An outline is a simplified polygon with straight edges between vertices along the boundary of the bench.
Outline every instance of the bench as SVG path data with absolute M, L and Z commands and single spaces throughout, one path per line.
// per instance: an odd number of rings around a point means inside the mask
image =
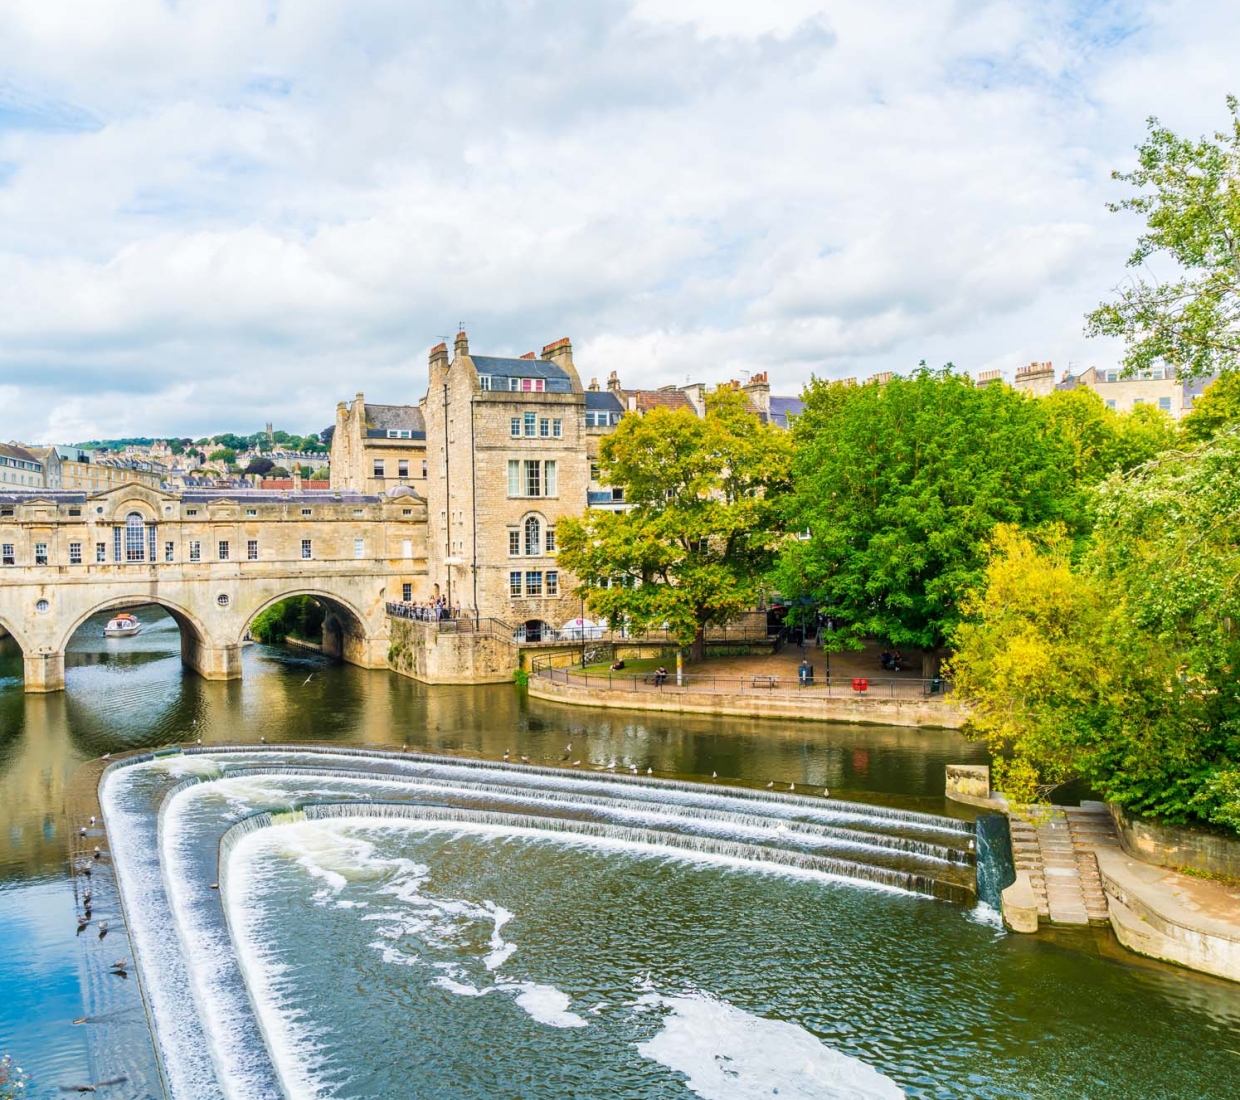
M 773 689 L 778 686 L 779 680 L 778 676 L 768 675 L 756 675 L 752 677 L 751 687 L 764 687 L 769 689 Z

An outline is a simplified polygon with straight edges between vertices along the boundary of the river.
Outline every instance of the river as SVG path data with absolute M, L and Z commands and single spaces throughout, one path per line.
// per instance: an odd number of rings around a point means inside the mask
M 80 763 L 103 754 L 190 740 L 390 744 L 467 757 L 560 762 L 570 741 L 585 767 L 613 762 L 663 776 L 762 787 L 771 782 L 909 810 L 962 815 L 942 797 L 945 764 L 983 760 L 983 752 L 953 732 L 583 711 L 529 700 L 514 687 L 429 687 L 398 676 L 352 668 L 280 647 L 247 647 L 242 681 L 210 684 L 181 669 L 176 624 L 157 609 L 144 609 L 142 635 L 105 641 L 98 622 L 87 623 L 70 648 L 66 692 L 38 697 L 21 692 L 21 661 L 10 639 L 0 639 L 0 867 L 0 1044 L 34 1076 L 30 1096 L 51 1097 L 91 1073 L 87 1028 L 72 1024 L 83 1012 L 81 952 L 66 861 L 65 788 Z M 659 930 L 663 961 L 729 998 L 702 1000 L 678 987 L 639 994 L 683 1029 L 750 1025 L 738 1004 L 750 990 L 758 1008 L 805 1024 L 807 1040 L 860 1052 L 916 1095 L 1198 1099 L 1235 1097 L 1240 1060 L 1240 989 L 1126 955 L 1105 930 L 1032 938 L 1009 936 L 943 902 L 877 902 L 872 893 L 848 888 L 826 897 L 803 884 L 776 891 L 759 879 L 738 885 L 723 873 L 691 877 L 637 857 L 620 864 L 596 854 L 580 859 L 572 890 L 536 844 L 511 850 L 526 872 L 517 883 L 479 841 L 468 870 L 432 837 L 417 840 L 418 858 L 515 911 L 525 959 L 545 954 L 549 973 L 565 965 L 554 950 L 556 932 L 525 913 L 535 897 L 556 898 L 556 911 L 587 923 L 580 892 L 615 890 L 615 866 L 643 880 L 648 897 L 679 897 L 678 912 L 696 914 Z M 619 996 L 631 975 L 613 958 L 607 971 L 558 974 L 563 983 L 599 983 L 598 1005 Z M 499 1026 L 500 1000 L 464 997 L 456 1005 L 463 1027 Z M 590 1033 L 603 1059 L 609 1036 L 632 1047 L 642 1026 L 627 1017 Z M 485 1083 L 466 1089 L 436 1060 L 433 1096 L 486 1095 Z M 526 1056 L 553 1073 L 555 1043 L 531 1024 Z M 272 874 L 266 899 L 301 896 L 307 885 Z M 674 1077 L 647 1081 L 640 1095 L 693 1095 Z M 323 929 L 344 943 L 356 928 L 335 910 L 323 916 Z M 633 933 L 642 910 L 615 913 L 609 934 Z M 704 949 L 695 929 L 728 946 L 728 967 Z M 363 1001 L 347 1006 L 349 1013 L 376 1011 L 371 1032 L 384 1026 L 383 1012 Z M 375 1069 L 374 1096 L 400 1086 Z M 665 1032 L 642 1034 L 643 1049 L 660 1050 Z M 808 984 L 839 996 L 806 998 Z M 450 1042 L 452 1014 L 436 1021 Z M 391 849 L 390 834 L 364 838 Z M 342 1032 L 341 1053 L 357 1055 Z

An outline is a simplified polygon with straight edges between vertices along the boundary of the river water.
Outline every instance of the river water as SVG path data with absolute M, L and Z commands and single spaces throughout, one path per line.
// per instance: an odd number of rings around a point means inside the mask
M 269 1020 L 289 1042 L 267 1071 L 308 1094 L 378 1097 L 708 1096 L 893 1095 L 957 1097 L 1229 1098 L 1240 1094 L 1240 990 L 1127 955 L 1102 931 L 1035 939 L 1006 935 L 965 906 L 792 874 L 739 872 L 725 860 L 476 827 L 446 832 L 423 821 L 358 820 L 279 825 L 239 843 L 229 899 Z M 106 642 L 92 622 L 74 639 L 64 694 L 24 696 L 19 655 L 0 639 L 0 1044 L 33 1074 L 32 1096 L 59 1097 L 61 1086 L 99 1079 L 90 1023 L 72 1023 L 100 1003 L 85 961 L 92 945 L 76 935 L 74 887 L 66 871 L 65 787 L 79 763 L 106 753 L 189 740 L 400 745 L 463 758 L 559 763 L 569 742 L 573 760 L 672 777 L 764 789 L 769 782 L 879 806 L 961 815 L 942 799 L 944 764 L 984 758 L 955 733 L 581 711 L 528 700 L 513 687 L 435 688 L 277 648 L 247 648 L 243 681 L 212 685 L 181 671 L 176 627 L 165 614 L 148 609 L 138 638 Z M 185 802 L 186 844 L 214 854 L 219 830 L 248 806 L 269 807 L 275 787 L 307 780 L 234 778 Z M 325 791 L 374 799 L 373 778 L 318 778 Z M 113 1010 L 141 1028 L 136 997 L 117 995 Z M 148 1096 L 138 1075 L 100 1095 Z M 309 1022 L 290 1006 L 321 1005 Z M 627 808 L 624 825 L 641 825 L 640 809 Z M 321 946 L 308 967 L 305 944 Z

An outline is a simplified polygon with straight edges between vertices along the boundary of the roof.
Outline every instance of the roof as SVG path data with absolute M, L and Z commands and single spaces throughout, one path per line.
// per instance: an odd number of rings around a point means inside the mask
M 189 503 L 210 503 L 214 501 L 259 502 L 280 502 L 287 501 L 328 504 L 340 502 L 355 503 L 377 503 L 381 498 L 376 495 L 344 490 L 336 491 L 330 490 L 274 491 L 248 489 L 222 488 L 217 490 L 188 490 L 179 495 L 183 501 Z
M 637 411 L 646 411 L 659 407 L 663 407 L 671 409 L 688 409 L 696 412 L 692 403 L 684 392 L 673 387 L 665 388 L 666 389 L 626 391 L 626 395 L 635 398 Z
M 787 429 L 789 425 L 789 418 L 800 415 L 804 408 L 804 403 L 800 398 L 771 396 L 770 401 L 770 422 L 781 428 Z
M 488 375 L 494 378 L 541 378 L 547 381 L 545 392 L 572 392 L 572 382 L 567 372 L 555 362 L 545 360 L 483 356 L 474 355 L 471 359 L 479 375 Z
M 367 428 L 385 435 L 389 430 L 410 431 L 413 438 L 425 438 L 425 423 L 421 409 L 414 405 L 380 405 L 367 402 L 365 408 Z
M 0 443 L 0 455 L 22 461 L 36 464 L 41 467 L 42 463 L 37 457 L 24 447 L 11 443 Z
M 587 410 L 615 412 L 619 413 L 624 411 L 624 404 L 617 395 L 609 391 L 593 391 L 587 390 L 585 394 L 585 406 Z
M 49 501 L 55 503 L 63 503 L 74 504 L 85 503 L 87 497 L 85 492 L 77 491 L 50 490 L 35 488 L 23 489 L 10 489 L 0 490 L 0 503 L 6 504 L 19 504 L 35 501 Z

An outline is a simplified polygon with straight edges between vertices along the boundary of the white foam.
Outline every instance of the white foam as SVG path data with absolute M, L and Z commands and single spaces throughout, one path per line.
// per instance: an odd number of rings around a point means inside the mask
M 532 1018 L 540 1023 L 557 1028 L 588 1027 L 587 1021 L 569 1009 L 571 998 L 564 992 L 553 986 L 531 982 L 514 983 L 503 983 L 498 987 L 502 990 L 516 990 L 515 1002 Z
M 767 1100 L 774 1095 L 783 1100 L 901 1100 L 905 1094 L 894 1081 L 857 1059 L 831 1049 L 799 1025 L 752 1015 L 729 1003 L 704 994 L 669 996 L 651 993 L 638 998 L 637 1007 L 669 1009 L 660 1032 L 637 1048 L 645 1057 L 685 1076 L 687 1087 L 705 1100 Z
M 966 919 L 974 923 L 981 924 L 1002 931 L 1006 931 L 1004 926 L 1001 912 L 985 902 L 979 900 L 973 908 L 965 912 Z

